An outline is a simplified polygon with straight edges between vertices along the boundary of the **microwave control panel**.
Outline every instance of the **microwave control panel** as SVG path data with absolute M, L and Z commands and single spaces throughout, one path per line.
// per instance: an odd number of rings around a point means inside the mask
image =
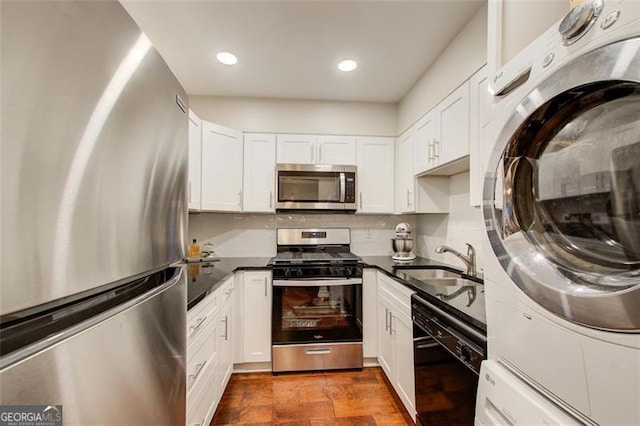
M 345 173 L 345 203 L 356 203 L 356 182 L 355 173 Z

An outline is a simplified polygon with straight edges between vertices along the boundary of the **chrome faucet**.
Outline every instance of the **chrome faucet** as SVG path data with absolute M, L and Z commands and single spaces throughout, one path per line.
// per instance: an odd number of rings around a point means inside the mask
M 442 245 L 435 248 L 436 253 L 442 253 L 449 252 L 453 254 L 463 261 L 467 268 L 466 275 L 472 276 L 476 276 L 476 255 L 475 250 L 471 244 L 466 243 L 467 247 L 467 254 L 466 256 L 462 254 L 456 250 L 448 246 Z

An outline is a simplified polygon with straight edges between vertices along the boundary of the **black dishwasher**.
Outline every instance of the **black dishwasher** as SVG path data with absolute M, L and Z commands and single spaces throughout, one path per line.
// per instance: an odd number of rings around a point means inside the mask
M 416 406 L 418 425 L 473 425 L 478 377 L 481 361 L 485 359 L 486 343 L 486 333 L 463 321 L 430 302 L 414 294 L 412 298 L 412 313 L 414 340 L 414 369 Z

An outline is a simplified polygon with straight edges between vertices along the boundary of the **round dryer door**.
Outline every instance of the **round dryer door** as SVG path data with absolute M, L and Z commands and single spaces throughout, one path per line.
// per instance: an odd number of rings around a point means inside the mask
M 493 249 L 507 272 L 520 288 L 543 307 L 570 321 L 601 329 L 632 332 L 640 331 L 640 37 L 604 46 L 577 58 L 548 77 L 518 105 L 499 136 L 498 146 L 504 148 L 500 156 L 496 154 L 485 187 L 484 212 Z

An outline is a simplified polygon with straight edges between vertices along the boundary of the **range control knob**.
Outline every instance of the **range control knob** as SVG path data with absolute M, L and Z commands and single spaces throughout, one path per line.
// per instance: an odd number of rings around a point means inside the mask
M 469 363 L 471 360 L 471 352 L 469 348 L 465 345 L 461 345 L 460 352 L 462 358 L 465 362 Z
M 285 270 L 284 268 L 284 276 L 286 277 L 290 277 L 291 275 L 291 270 L 290 268 L 286 268 Z
M 574 7 L 563 19 L 560 24 L 558 29 L 566 44 L 570 44 L 577 40 L 582 35 L 587 32 L 601 11 L 603 5 L 602 0 L 588 0 Z
M 303 275 L 303 271 L 302 268 L 297 268 L 296 270 L 296 274 L 299 278 L 300 277 Z

